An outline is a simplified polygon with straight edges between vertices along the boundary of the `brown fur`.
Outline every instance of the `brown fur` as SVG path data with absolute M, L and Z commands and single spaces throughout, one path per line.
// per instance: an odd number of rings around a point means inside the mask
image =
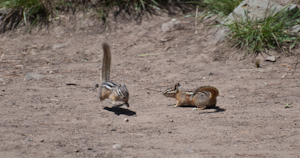
M 164 96 L 169 97 L 176 98 L 177 100 L 177 102 L 175 106 L 173 107 L 178 107 L 186 105 L 190 105 L 198 107 L 199 109 L 203 109 L 208 108 L 215 107 L 217 101 L 216 98 L 218 96 L 219 92 L 217 88 L 210 86 L 206 86 L 200 87 L 193 91 L 188 91 L 180 89 L 180 85 L 179 83 L 174 86 L 174 87 L 166 89 L 164 93 L 163 92 Z M 201 92 L 210 92 L 210 94 L 209 96 L 204 93 L 198 93 Z
M 102 75 L 102 85 L 100 86 L 100 90 L 99 95 L 100 101 L 102 101 L 106 99 L 111 99 L 114 106 L 116 105 L 116 101 L 123 101 L 128 108 L 129 106 L 128 102 L 129 98 L 129 93 L 125 85 L 121 85 L 110 81 L 110 75 L 111 57 L 111 53 L 110 48 L 108 44 L 104 43 L 103 46 L 103 50 L 104 54 L 103 56 Z

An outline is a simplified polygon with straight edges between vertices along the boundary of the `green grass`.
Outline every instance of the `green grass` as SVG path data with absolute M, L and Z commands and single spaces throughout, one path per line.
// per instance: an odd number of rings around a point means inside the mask
M 295 33 L 291 32 L 291 28 L 295 26 L 300 24 L 299 19 L 300 15 L 299 11 L 295 13 L 286 12 L 284 9 L 277 13 L 264 18 L 265 19 L 250 19 L 245 11 L 246 19 L 237 19 L 230 23 L 224 25 L 229 28 L 229 33 L 227 36 L 227 41 L 235 46 L 246 50 L 251 53 L 257 53 L 265 51 L 271 49 L 276 49 L 280 52 L 284 52 L 289 51 L 293 48 L 299 39 L 299 36 Z
M 51 1 L 49 0 L 43 0 L 45 1 L 39 0 L 0 0 L 0 7 L 1 9 L 7 11 L 1 14 L 4 16 L 3 20 L 1 21 L 0 22 L 2 25 L 6 25 L 4 27 L 9 23 L 16 23 L 14 24 L 10 24 L 13 25 L 17 24 L 18 26 L 23 24 L 27 26 L 30 30 L 34 25 L 39 26 L 43 23 L 47 23 L 48 19 L 48 17 L 51 13 L 52 12 L 51 5 Z M 11 25 L 10 28 L 8 29 L 11 29 Z
M 112 14 L 114 17 L 121 16 L 125 14 L 133 18 L 127 20 L 133 19 L 141 22 L 144 15 L 150 13 L 150 15 L 155 14 L 159 11 L 162 12 L 166 12 L 171 14 L 176 13 L 174 10 L 179 10 L 182 12 L 192 11 L 196 4 L 200 4 L 199 0 L 192 1 L 188 0 L 98 0 L 94 1 L 90 0 L 27 0 L 0 0 L 0 9 L 2 13 L 4 8 L 7 11 L 1 14 L 0 15 L 0 19 L 3 21 L 0 21 L 0 25 L 5 25 L 4 28 L 8 23 L 12 23 L 10 19 L 23 19 L 18 21 L 19 25 L 26 24 L 24 25 L 29 26 L 30 30 L 33 26 L 40 26 L 41 24 L 49 22 L 49 19 L 58 15 L 63 11 L 70 11 L 74 14 L 78 11 L 86 12 L 91 10 L 98 14 L 101 20 L 106 22 Z M 22 18 L 16 18 L 16 16 L 20 17 Z
M 203 0 L 202 4 L 203 4 L 205 9 L 213 13 L 214 14 L 222 16 L 227 15 L 228 15 L 244 0 Z

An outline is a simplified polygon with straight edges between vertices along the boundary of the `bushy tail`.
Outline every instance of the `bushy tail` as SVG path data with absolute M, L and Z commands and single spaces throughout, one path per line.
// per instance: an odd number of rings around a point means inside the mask
M 107 43 L 103 43 L 103 53 L 104 51 L 103 57 L 102 72 L 102 82 L 106 82 L 110 81 L 110 74 L 111 58 L 111 54 L 109 45 Z
M 219 92 L 217 88 L 210 86 L 202 86 L 204 87 L 200 87 L 196 89 L 193 93 L 190 98 L 192 101 L 192 99 L 198 92 L 202 92 L 209 96 L 210 99 L 215 99 L 219 94 Z M 204 93 L 206 92 L 211 92 L 209 93 Z

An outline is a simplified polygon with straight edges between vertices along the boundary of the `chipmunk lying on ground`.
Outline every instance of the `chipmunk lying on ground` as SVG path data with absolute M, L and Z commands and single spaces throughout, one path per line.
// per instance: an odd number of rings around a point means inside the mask
M 205 86 L 197 88 L 196 89 L 192 91 L 188 90 L 184 90 L 180 89 L 180 84 L 178 83 L 174 86 L 165 90 L 163 94 L 164 96 L 169 97 L 176 98 L 177 100 L 177 102 L 175 106 L 173 107 L 178 107 L 186 105 L 190 105 L 195 106 L 200 110 L 202 110 L 206 108 L 214 108 L 216 104 L 217 101 L 216 98 L 218 96 L 219 92 L 217 88 L 210 86 Z

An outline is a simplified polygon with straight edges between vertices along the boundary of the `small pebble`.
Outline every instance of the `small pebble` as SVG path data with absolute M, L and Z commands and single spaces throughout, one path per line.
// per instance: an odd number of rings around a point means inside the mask
M 111 147 L 113 147 L 113 149 L 117 149 L 120 150 L 122 146 L 120 145 L 122 144 L 115 144 Z
M 116 131 L 117 130 L 116 127 L 112 127 L 111 130 L 112 131 Z
M 158 130 L 157 133 L 159 136 L 161 134 L 160 130 Z
M 124 121 L 127 122 L 129 121 L 128 118 L 125 118 Z
M 234 99 L 236 97 L 232 95 L 229 96 L 230 99 Z
M 187 149 L 186 151 L 189 153 L 194 153 L 194 150 L 192 149 Z

